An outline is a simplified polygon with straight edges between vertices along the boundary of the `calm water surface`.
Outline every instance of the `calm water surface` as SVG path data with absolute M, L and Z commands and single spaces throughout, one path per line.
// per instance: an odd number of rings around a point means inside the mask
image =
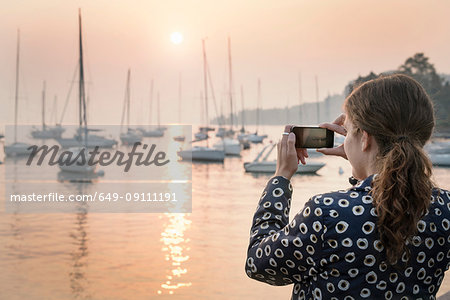
M 194 163 L 192 167 L 192 213 L 178 214 L 156 213 L 90 213 L 88 205 L 78 204 L 77 213 L 32 214 L 4 213 L 5 165 L 0 165 L 1 184 L 0 189 L 0 299 L 231 299 L 289 299 L 293 286 L 274 287 L 249 279 L 244 272 L 244 266 L 251 222 L 260 194 L 271 175 L 255 176 L 244 172 L 243 162 L 252 160 L 263 146 L 259 145 L 242 152 L 241 158 L 227 158 L 223 164 Z M 334 157 L 318 157 L 327 165 L 314 176 L 294 176 L 292 181 L 294 188 L 291 217 L 315 194 L 348 187 L 348 178 L 351 174 L 350 165 L 344 160 Z M 437 183 L 443 188 L 450 189 L 450 169 L 436 168 L 434 172 Z M 265 132 L 276 142 L 283 127 L 265 127 Z M 438 295 L 450 291 L 450 276 L 448 272 Z M 80 184 L 72 183 L 74 192 L 80 189 Z M 345 174 L 338 175 L 341 166 Z M 6 159 L 5 164 L 12 163 Z

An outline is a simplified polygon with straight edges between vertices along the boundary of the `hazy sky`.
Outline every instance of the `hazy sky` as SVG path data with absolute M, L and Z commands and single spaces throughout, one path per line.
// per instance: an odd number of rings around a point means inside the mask
M 43 80 L 47 81 L 47 105 L 52 106 L 54 96 L 58 95 L 58 110 L 60 114 L 73 75 L 78 57 L 78 7 L 82 10 L 86 68 L 90 99 L 89 116 L 91 123 L 120 124 L 127 69 L 131 67 L 131 92 L 134 124 L 148 121 L 148 102 L 150 95 L 150 82 L 153 77 L 156 103 L 156 91 L 160 93 L 162 122 L 178 122 L 178 75 L 182 75 L 182 123 L 196 123 L 200 121 L 200 94 L 203 89 L 201 39 L 207 36 L 206 47 L 218 107 L 225 98 L 228 88 L 227 35 L 231 39 L 236 107 L 241 108 L 239 86 L 243 84 L 246 108 L 256 107 L 257 78 L 261 79 L 263 108 L 284 107 L 288 102 L 291 106 L 299 102 L 299 71 L 302 79 L 303 102 L 316 101 L 314 75 L 318 76 L 320 100 L 329 93 L 341 93 L 348 81 L 371 71 L 379 72 L 397 68 L 408 57 L 417 52 L 425 52 L 440 73 L 450 73 L 450 17 L 450 1 L 407 1 L 317 0 L 299 1 L 230 0 L 224 1 L 116 0 L 63 1 L 59 0 L 2 0 L 0 15 L 0 75 L 1 123 L 13 123 L 16 43 L 17 29 L 21 29 L 20 122 L 40 122 L 41 93 Z M 64 123 L 76 122 L 76 94 L 73 93 Z M 184 35 L 184 41 L 177 46 L 170 41 L 170 34 L 177 31 Z M 215 117 L 213 102 L 209 101 L 209 117 Z M 223 110 L 228 111 L 229 104 L 225 101 Z

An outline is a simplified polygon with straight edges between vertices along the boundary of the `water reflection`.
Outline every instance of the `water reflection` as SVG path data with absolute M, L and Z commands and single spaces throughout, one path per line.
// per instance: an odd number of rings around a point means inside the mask
M 189 242 L 190 244 L 190 239 L 186 237 L 184 233 L 190 226 L 192 221 L 188 219 L 189 214 L 180 214 L 182 213 L 172 214 L 167 213 L 160 216 L 160 219 L 167 218 L 169 222 L 164 225 L 165 229 L 161 234 L 160 240 L 163 244 L 162 250 L 165 255 L 165 260 L 170 263 L 170 269 L 166 275 L 167 281 L 161 284 L 162 289 L 157 292 L 159 294 L 167 293 L 172 294 L 179 288 L 184 287 L 188 287 L 192 285 L 192 283 L 188 281 L 187 282 L 182 279 L 183 275 L 187 274 L 188 270 L 184 264 L 189 260 L 189 256 L 185 252 L 190 251 Z
M 88 264 L 88 236 L 87 232 L 88 220 L 88 211 L 89 207 L 87 202 L 82 201 L 77 203 L 74 226 L 73 230 L 69 235 L 75 248 L 70 254 L 72 270 L 69 273 L 70 286 L 74 299 L 93 299 L 89 293 L 89 281 L 85 274 Z M 74 185 L 78 194 L 82 194 L 87 184 L 85 183 L 75 183 Z
M 11 250 L 10 255 L 13 255 L 20 259 L 24 256 L 22 249 L 22 243 L 24 239 L 22 233 L 21 226 L 22 222 L 21 217 L 21 213 L 19 209 L 20 207 L 19 205 L 15 205 L 12 211 L 10 227 L 11 236 L 14 237 L 14 242 L 18 244 L 15 245 L 13 244 L 6 246 Z M 19 192 L 17 185 L 18 178 L 17 173 L 18 173 L 17 158 L 7 162 L 13 166 L 10 169 L 11 173 L 9 175 L 11 179 L 11 184 L 10 182 L 11 190 L 15 193 Z

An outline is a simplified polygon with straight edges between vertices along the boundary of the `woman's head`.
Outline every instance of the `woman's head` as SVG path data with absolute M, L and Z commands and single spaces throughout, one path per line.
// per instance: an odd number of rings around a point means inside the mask
M 378 78 L 366 82 L 354 90 L 347 98 L 345 104 L 345 109 L 348 117 L 357 130 L 363 130 L 374 137 L 380 149 L 381 155 L 389 150 L 393 144 L 403 139 L 423 147 L 431 136 L 435 122 L 432 102 L 423 88 L 417 81 L 407 75 L 398 74 Z
M 406 75 L 396 74 L 371 80 L 354 89 L 345 101 L 346 121 L 351 129 L 347 134 L 346 141 L 344 145 L 347 155 L 356 173 L 360 172 L 368 152 L 373 154 L 372 160 L 378 176 L 374 179 L 372 193 L 379 218 L 378 227 L 382 241 L 385 246 L 389 262 L 394 263 L 406 248 L 404 243 L 415 231 L 417 222 L 425 212 L 429 204 L 431 193 L 432 183 L 430 178 L 432 169 L 431 162 L 422 148 L 431 136 L 435 122 L 432 102 L 423 88 L 418 82 Z

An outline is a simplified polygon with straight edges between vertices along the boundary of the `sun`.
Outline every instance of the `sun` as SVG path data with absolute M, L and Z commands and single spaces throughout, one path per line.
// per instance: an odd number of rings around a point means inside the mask
M 179 32 L 173 32 L 170 37 L 171 40 L 173 44 L 177 45 L 182 43 L 183 41 L 183 35 Z

